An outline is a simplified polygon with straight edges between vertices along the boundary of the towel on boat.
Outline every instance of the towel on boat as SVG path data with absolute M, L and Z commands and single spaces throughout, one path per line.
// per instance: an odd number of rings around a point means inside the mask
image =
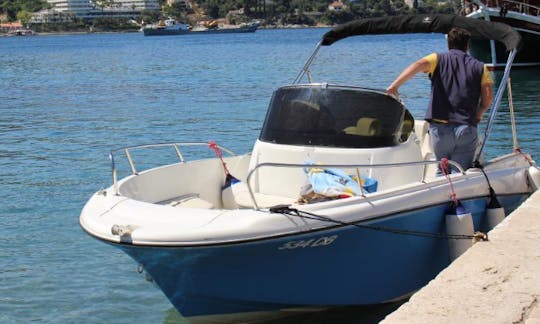
M 307 173 L 313 192 L 317 194 L 329 197 L 349 197 L 362 194 L 360 188 L 357 182 L 351 177 L 341 170 L 337 169 L 327 168 L 310 167 L 303 170 Z

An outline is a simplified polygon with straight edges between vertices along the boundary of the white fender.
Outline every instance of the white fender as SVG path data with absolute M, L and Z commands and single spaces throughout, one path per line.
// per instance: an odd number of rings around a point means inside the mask
M 531 185 L 534 190 L 538 190 L 540 187 L 540 169 L 536 166 L 531 166 L 528 171 L 528 179 Z
M 498 207 L 500 208 L 488 208 L 486 209 L 486 213 L 484 221 L 484 225 L 487 232 L 491 230 L 501 222 L 505 217 L 505 211 L 503 207 Z
M 472 214 L 460 205 L 459 204 L 455 211 L 449 212 L 446 216 L 446 230 L 448 235 L 474 235 L 474 227 L 472 218 Z M 449 252 L 451 261 L 453 261 L 457 258 L 472 246 L 472 239 L 449 239 Z
M 505 217 L 505 210 L 500 204 L 493 189 L 490 186 L 490 198 L 489 202 L 486 207 L 486 211 L 482 226 L 482 230 L 485 232 L 489 232 L 501 222 Z
M 239 208 L 239 206 L 237 202 L 237 189 L 241 187 L 244 187 L 243 183 L 235 179 L 231 181 L 225 185 L 222 189 L 222 200 L 223 208 L 228 209 L 235 209 Z M 247 191 L 247 186 L 246 189 Z

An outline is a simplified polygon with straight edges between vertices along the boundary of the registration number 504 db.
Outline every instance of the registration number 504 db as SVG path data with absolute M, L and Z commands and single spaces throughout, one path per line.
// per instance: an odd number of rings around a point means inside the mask
M 306 240 L 291 241 L 287 242 L 282 245 L 278 247 L 278 250 L 290 250 L 300 248 L 311 248 L 325 246 L 332 244 L 338 237 L 338 235 L 334 235 L 332 236 L 328 236 Z

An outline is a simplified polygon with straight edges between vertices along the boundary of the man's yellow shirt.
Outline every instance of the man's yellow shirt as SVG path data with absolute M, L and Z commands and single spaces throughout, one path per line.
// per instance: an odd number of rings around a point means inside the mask
M 438 60 L 437 54 L 436 53 L 432 53 L 432 54 L 425 56 L 424 59 L 425 59 L 429 62 L 430 66 L 428 73 L 433 74 L 436 68 Z M 489 84 L 493 84 L 493 80 L 491 76 L 491 74 L 487 69 L 486 65 L 484 65 L 484 70 L 482 76 L 481 85 Z

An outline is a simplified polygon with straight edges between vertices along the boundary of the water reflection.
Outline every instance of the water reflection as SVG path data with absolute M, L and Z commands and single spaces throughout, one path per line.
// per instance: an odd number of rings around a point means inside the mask
M 540 69 L 531 69 L 529 70 L 516 70 L 511 72 L 511 90 L 515 115 L 518 145 L 524 152 L 529 153 L 534 157 L 540 155 L 540 145 L 537 140 L 538 135 L 535 127 L 540 123 L 540 111 L 538 107 L 539 98 L 538 91 L 540 88 Z M 486 146 L 486 157 L 491 158 L 498 155 L 511 152 L 513 147 L 511 120 L 509 105 L 508 91 L 506 91 L 503 97 L 501 105 L 496 116 L 489 140 Z M 502 78 L 502 72 L 498 71 L 495 74 L 496 87 Z M 485 125 L 483 122 L 479 130 L 484 133 Z

